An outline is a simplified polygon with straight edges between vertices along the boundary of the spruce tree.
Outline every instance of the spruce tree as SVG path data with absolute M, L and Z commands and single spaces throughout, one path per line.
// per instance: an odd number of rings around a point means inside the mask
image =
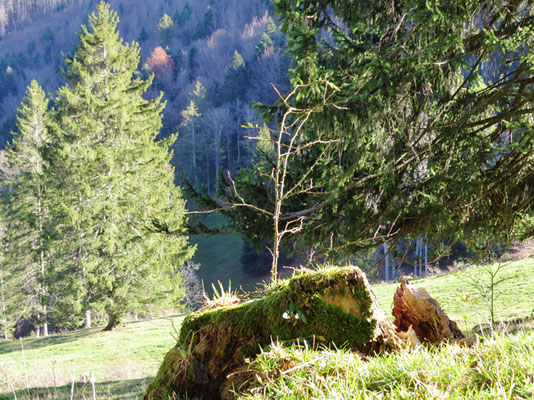
M 9 295 L 12 300 L 22 303 L 23 307 L 17 304 L 19 317 L 30 318 L 37 326 L 36 335 L 40 336 L 40 325 L 44 335 L 48 335 L 48 312 L 50 308 L 50 287 L 49 274 L 51 270 L 49 249 L 52 236 L 52 215 L 48 185 L 49 177 L 47 171 L 49 166 L 44 156 L 46 143 L 49 138 L 50 117 L 48 109 L 48 101 L 43 90 L 34 79 L 30 85 L 18 113 L 17 124 L 17 131 L 13 133 L 12 143 L 7 146 L 4 157 L 3 171 L 4 185 L 9 189 L 4 193 L 3 214 L 7 227 L 4 238 L 3 271 L 2 279 L 6 279 L 6 286 L 10 288 Z
M 157 217 L 180 232 L 185 222 L 185 205 L 179 189 L 174 185 L 174 171 L 170 164 L 171 155 L 169 148 L 176 136 L 162 141 L 155 141 L 161 126 L 163 104 L 160 97 L 147 101 L 143 96 L 153 79 L 141 80 L 138 74 L 139 46 L 135 43 L 124 44 L 117 31 L 118 16 L 104 3 L 100 3 L 96 14 L 90 15 L 88 27 L 83 26 L 79 44 L 73 56 L 65 59 L 67 67 L 64 73 L 68 84 L 58 90 L 57 99 L 58 123 L 57 140 L 61 145 L 64 180 L 63 191 L 63 209 L 68 217 L 63 235 L 70 238 L 63 250 L 65 259 L 71 263 L 65 267 L 80 290 L 77 296 L 83 296 L 84 309 L 105 312 L 110 319 L 106 329 L 112 329 L 122 314 L 128 311 L 138 313 L 147 311 L 149 306 L 166 300 L 175 303 L 181 293 L 178 289 L 180 282 L 179 266 L 192 256 L 194 249 L 189 246 L 184 235 L 165 236 L 145 230 L 151 219 Z
M 248 88 L 248 79 L 246 65 L 241 54 L 235 49 L 232 61 L 229 65 L 221 88 L 220 98 L 224 101 L 233 101 L 237 99 L 243 99 Z
M 287 187 L 301 183 L 312 190 L 293 196 L 284 206 L 281 218 L 285 223 L 299 219 L 303 222 L 298 235 L 293 236 L 293 244 L 304 250 L 312 248 L 321 256 L 342 257 L 405 237 L 415 238 L 427 234 L 429 239 L 452 238 L 459 241 L 494 242 L 509 240 L 520 221 L 533 214 L 534 134 L 533 126 L 534 76 L 534 3 L 527 1 L 508 2 L 468 0 L 460 2 L 413 0 L 382 2 L 290 0 L 275 0 L 273 4 L 284 32 L 288 35 L 287 54 L 293 58 L 290 76 L 294 96 L 273 106 L 262 107 L 266 120 L 286 123 L 280 129 L 288 128 L 287 141 L 296 136 L 299 121 L 308 118 L 299 133 L 299 141 L 314 145 L 289 159 L 287 167 Z M 275 192 L 255 183 L 271 173 L 272 166 L 262 169 L 255 166 L 236 179 L 235 184 L 241 190 L 239 199 L 233 194 L 234 181 L 227 184 L 228 203 L 246 202 L 264 210 L 275 210 Z M 233 217 L 236 227 L 254 237 L 275 235 L 264 232 L 265 216 L 258 212 L 255 219 L 244 218 L 236 208 Z M 533 236 L 534 230 L 526 229 L 525 236 Z M 284 120 L 280 117 L 289 110 L 291 114 Z

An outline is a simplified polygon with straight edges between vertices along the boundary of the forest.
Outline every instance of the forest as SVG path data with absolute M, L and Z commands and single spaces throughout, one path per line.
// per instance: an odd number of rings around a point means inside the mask
M 529 0 L 447 2 L 436 0 L 369 1 L 305 0 L 131 0 L 0 0 L 0 338 L 0 391 L 34 390 L 64 388 L 75 399 L 76 378 L 71 359 L 55 365 L 61 352 L 90 369 L 81 376 L 80 396 L 90 388 L 95 399 L 97 379 L 112 386 L 134 378 L 134 396 L 151 400 L 171 398 L 232 399 L 372 397 L 415 398 L 532 398 L 532 332 L 522 330 L 534 321 L 532 274 L 534 223 L 534 5 Z M 31 381 L 27 368 L 46 353 L 53 370 Z M 115 369 L 121 362 L 110 348 L 116 339 L 129 375 L 95 367 L 95 356 Z M 417 374 L 439 358 L 439 366 L 454 372 Z M 32 375 L 49 368 L 31 367 Z
M 253 144 L 245 137 L 251 133 L 241 126 L 261 119 L 252 108 L 252 100 L 271 102 L 277 97 L 270 83 L 286 91 L 289 58 L 283 56 L 285 39 L 268 13 L 272 7 L 261 1 L 248 2 L 245 6 L 234 2 L 160 1 L 158 7 L 148 7 L 142 2 L 110 3 L 116 13 L 115 27 L 122 41 L 136 41 L 128 68 L 132 84 L 121 82 L 128 94 L 136 86 L 140 96 L 150 100 L 152 114 L 145 110 L 152 124 L 150 134 L 139 126 L 122 138 L 98 144 L 102 147 L 91 156 L 79 148 L 93 142 L 89 137 L 73 139 L 94 124 L 85 120 L 85 125 L 69 128 L 75 131 L 68 140 L 71 149 L 78 148 L 81 153 L 76 157 L 89 158 L 76 167 L 58 153 L 66 150 L 56 131 L 71 123 L 72 116 L 91 105 L 71 105 L 72 96 L 90 86 L 78 86 L 78 62 L 83 62 L 83 47 L 76 35 L 95 9 L 97 1 L 76 1 L 76 2 L 2 2 L 2 34 L 0 35 L 0 140 L 6 149 L 2 156 L 6 216 L 3 221 L 5 248 L 2 274 L 4 307 L 2 335 L 29 333 L 30 328 L 38 335 L 47 334 L 48 328 L 90 326 L 108 313 L 112 303 L 121 303 L 128 298 L 127 315 L 143 316 L 165 307 L 164 304 L 195 304 L 193 298 L 198 298 L 199 280 L 195 274 L 200 264 L 190 261 L 194 245 L 187 245 L 185 239 L 158 239 L 155 232 L 144 244 L 132 243 L 150 225 L 150 217 L 164 218 L 167 224 L 181 225 L 183 205 L 179 189 L 170 188 L 186 176 L 213 196 L 216 191 L 217 171 L 228 170 L 234 173 L 252 161 Z M 143 198 L 144 210 L 132 211 L 133 204 L 127 205 L 118 198 L 114 207 L 108 200 L 120 195 L 109 192 L 95 205 L 97 186 L 123 182 L 139 174 L 126 164 L 134 159 L 142 164 L 142 159 L 151 157 L 149 147 L 142 156 L 133 147 L 125 155 L 100 153 L 129 140 L 142 130 L 147 139 L 140 139 L 137 146 L 142 146 L 143 140 L 158 140 L 153 149 L 162 158 L 149 167 L 154 175 L 135 189 L 120 188 L 121 193 L 128 190 Z M 117 246 L 118 235 L 123 236 L 122 251 L 129 253 L 121 265 L 130 265 L 132 259 L 160 246 L 169 254 L 145 259 L 113 277 L 92 281 L 90 270 L 103 262 L 103 246 Z M 168 196 L 174 191 L 178 202 L 174 204 L 174 221 L 167 220 L 169 210 L 147 207 L 148 197 L 155 197 L 158 190 L 147 183 L 166 180 L 161 196 Z M 146 297 L 146 273 L 155 267 L 168 277 L 166 285 L 154 275 L 152 285 L 159 285 L 153 297 Z M 108 238 L 100 237 L 97 244 L 83 238 L 107 230 L 111 221 L 128 221 L 127 235 L 123 223 L 113 222 L 115 233 Z M 113 178 L 110 170 L 108 184 L 95 177 L 107 170 L 97 160 L 122 164 Z M 66 195 L 66 186 L 79 186 L 74 180 L 96 179 L 84 193 Z M 112 287 L 133 271 L 140 276 L 132 277 L 128 286 L 120 289 L 122 300 L 113 297 L 118 288 Z M 236 235 L 234 252 L 238 259 L 242 253 L 243 239 Z M 115 214 L 119 207 L 129 208 L 128 217 Z M 69 204 L 68 196 L 78 196 L 78 204 Z M 256 258 L 256 250 L 247 244 L 251 257 Z M 191 288 L 185 295 L 183 281 Z M 102 220 L 103 213 L 109 213 L 109 220 Z M 22 210 L 12 204 L 27 204 Z M 138 87 L 137 79 L 147 82 Z M 54 109 L 54 115 L 49 115 L 47 109 Z M 93 277 L 103 275 L 95 270 Z M 134 104 L 129 112 L 136 113 Z M 37 202 L 37 210 L 30 209 Z
M 471 255 L 482 249 L 499 252 L 514 239 L 530 237 L 532 93 L 530 49 L 530 5 L 520 1 L 516 10 L 522 19 L 502 17 L 503 9 L 466 5 L 456 11 L 430 6 L 409 18 L 422 25 L 418 43 L 412 43 L 408 13 L 404 13 L 392 32 L 388 32 L 392 10 L 384 7 L 375 23 L 390 36 L 389 41 L 351 20 L 350 13 L 340 5 L 327 10 L 308 2 L 305 9 L 283 1 L 160 1 L 150 8 L 141 1 L 100 3 L 93 1 L 3 1 L 0 5 L 0 84 L 2 168 L 2 335 L 6 338 L 33 330 L 37 336 L 56 328 L 90 327 L 94 319 L 112 329 L 123 316 L 149 315 L 167 307 L 191 306 L 199 292 L 198 265 L 192 260 L 197 246 L 187 236 L 222 233 L 242 234 L 234 254 L 248 261 L 272 255 L 271 276 L 276 281 L 281 260 L 289 263 L 352 262 L 388 281 L 407 270 L 421 277 L 445 255 Z M 217 226 L 208 227 L 202 211 L 219 210 Z M 446 12 L 453 14 L 457 25 L 443 23 Z M 317 22 L 307 23 L 300 12 L 313 14 Z M 467 17 L 474 18 L 464 33 L 459 27 Z M 440 34 L 450 39 L 439 45 Z

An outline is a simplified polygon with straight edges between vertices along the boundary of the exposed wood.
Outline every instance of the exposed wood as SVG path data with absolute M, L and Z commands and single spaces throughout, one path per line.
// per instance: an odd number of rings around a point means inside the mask
M 440 344 L 444 342 L 461 340 L 465 338 L 464 334 L 460 330 L 455 322 L 449 319 L 436 300 L 432 298 L 424 288 L 417 288 L 407 282 L 406 278 L 402 277 L 400 286 L 397 290 L 394 296 L 394 303 L 393 314 L 395 318 L 395 324 L 399 332 L 407 332 L 413 329 L 418 339 L 424 343 Z

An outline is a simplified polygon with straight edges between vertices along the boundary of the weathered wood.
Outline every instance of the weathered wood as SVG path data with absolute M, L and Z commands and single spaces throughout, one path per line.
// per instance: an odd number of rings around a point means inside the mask
M 152 400 L 170 397 L 174 394 L 181 396 L 185 394 L 203 399 L 218 399 L 226 397 L 224 392 L 231 388 L 227 377 L 244 365 L 245 358 L 254 357 L 261 349 L 276 340 L 290 340 L 297 339 L 329 345 L 346 346 L 367 354 L 389 349 L 395 349 L 403 345 L 397 335 L 393 324 L 379 308 L 364 273 L 357 267 L 323 269 L 312 273 L 302 273 L 278 284 L 255 298 L 241 303 L 192 313 L 183 321 L 178 344 L 167 354 L 153 383 L 148 388 L 144 399 Z
M 400 286 L 397 290 L 394 296 L 394 305 L 392 313 L 395 318 L 395 325 L 399 332 L 407 332 L 412 328 L 418 339 L 424 343 L 439 344 L 448 341 L 457 341 L 465 338 L 455 322 L 449 319 L 436 300 L 432 298 L 424 288 L 417 288 L 407 282 L 406 278 L 402 277 Z

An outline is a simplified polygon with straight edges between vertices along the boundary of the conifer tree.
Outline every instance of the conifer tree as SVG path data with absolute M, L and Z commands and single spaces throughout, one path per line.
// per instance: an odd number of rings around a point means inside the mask
M 199 80 L 197 80 L 193 89 L 189 94 L 189 105 L 180 113 L 183 119 L 181 125 L 183 128 L 182 142 L 186 137 L 190 144 L 191 154 L 190 170 L 182 164 L 179 164 L 182 170 L 187 171 L 189 176 L 192 178 L 195 185 L 199 183 L 197 165 L 197 152 L 197 143 L 198 143 L 196 126 L 199 118 L 203 115 L 207 106 L 205 96 L 206 98 L 206 89 Z
M 144 230 L 152 218 L 157 217 L 180 232 L 185 221 L 185 205 L 179 190 L 174 184 L 174 172 L 170 164 L 171 154 L 168 149 L 177 137 L 172 136 L 167 140 L 156 142 L 156 137 L 161 127 L 162 111 L 164 107 L 160 97 L 147 101 L 143 97 L 153 79 L 141 80 L 138 75 L 139 48 L 136 43 L 124 44 L 117 31 L 118 16 L 105 3 L 101 3 L 96 13 L 89 17 L 89 27 L 83 26 L 74 56 L 65 58 L 67 84 L 59 90 L 57 95 L 58 121 L 57 141 L 62 144 L 61 153 L 65 183 L 63 187 L 63 206 L 67 219 L 63 236 L 70 238 L 62 250 L 70 265 L 65 265 L 65 274 L 75 275 L 72 287 L 78 287 L 77 297 L 83 296 L 84 308 L 106 313 L 110 319 L 106 329 L 112 329 L 118 322 L 121 315 L 128 311 L 138 313 L 146 311 L 148 306 L 166 301 L 175 302 L 182 293 L 178 291 L 180 280 L 178 266 L 191 257 L 194 249 L 188 245 L 185 235 L 164 236 Z
M 168 45 L 173 35 L 174 27 L 174 23 L 172 18 L 168 14 L 164 14 L 160 20 L 157 27 L 158 32 L 160 36 L 161 41 L 165 46 Z
M 242 98 L 244 97 L 248 88 L 248 79 L 246 65 L 241 54 L 235 49 L 232 61 L 228 67 L 223 83 L 220 96 L 225 101 L 231 101 Z
M 50 118 L 47 99 L 43 90 L 34 79 L 30 85 L 19 112 L 17 122 L 17 132 L 13 132 L 13 141 L 6 149 L 3 166 L 4 183 L 9 189 L 5 194 L 6 200 L 3 205 L 4 217 L 8 226 L 4 239 L 3 279 L 7 280 L 12 300 L 20 301 L 24 306 L 20 316 L 31 319 L 37 325 L 36 336 L 40 335 L 40 326 L 43 326 L 43 335 L 48 335 L 48 312 L 50 308 L 50 286 L 49 282 L 50 264 L 49 248 L 51 241 L 51 207 L 48 192 L 48 179 L 47 172 L 48 164 L 43 155 L 49 134 Z
M 394 244 L 399 238 L 427 235 L 429 240 L 439 240 L 444 237 L 460 241 L 508 241 L 515 233 L 514 229 L 525 217 L 533 215 L 534 132 L 532 123 L 534 116 L 534 34 L 534 4 L 530 1 L 511 1 L 505 6 L 498 0 L 453 2 L 414 0 L 381 2 L 290 0 L 274 0 L 273 5 L 288 39 L 287 52 L 294 60 L 290 74 L 293 97 L 289 103 L 281 100 L 273 107 L 261 107 L 267 120 L 293 127 L 313 109 L 300 133 L 306 143 L 323 142 L 288 160 L 288 184 L 303 182 L 313 190 L 302 196 L 295 196 L 286 204 L 281 220 L 286 222 L 299 219 L 304 222 L 292 243 L 304 250 L 312 247 L 320 256 L 343 257 L 386 243 Z M 270 165 L 265 169 L 252 167 L 235 181 L 241 198 L 234 197 L 233 182 L 228 183 L 229 203 L 247 202 L 263 210 L 274 211 L 276 194 L 255 183 L 273 171 Z M 275 237 L 274 233 L 266 233 L 262 212 L 255 219 L 242 217 L 236 208 L 234 221 L 240 230 L 252 237 Z M 293 113 L 289 120 L 281 119 L 288 109 Z M 526 230 L 525 237 L 533 236 L 534 230 Z M 262 36 L 260 50 L 268 41 Z

